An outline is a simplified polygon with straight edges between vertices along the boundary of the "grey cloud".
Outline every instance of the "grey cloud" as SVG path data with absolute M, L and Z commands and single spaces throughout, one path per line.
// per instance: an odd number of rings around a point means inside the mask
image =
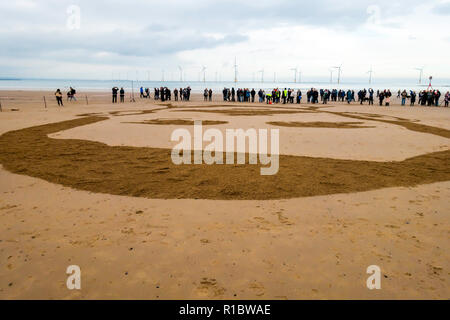
M 173 58 L 177 53 L 189 50 L 206 49 L 248 41 L 246 34 L 249 30 L 269 29 L 282 25 L 289 26 L 306 25 L 316 27 L 329 27 L 351 33 L 368 20 L 367 8 L 375 3 L 379 8 L 382 17 L 398 16 L 410 12 L 423 1 L 416 0 L 317 0 L 313 1 L 281 0 L 276 1 L 262 0 L 198 0 L 194 1 L 178 0 L 154 0 L 150 1 L 134 0 L 29 0 L 35 6 L 20 6 L 14 1 L 0 1 L 0 55 L 2 59 L 15 58 L 36 59 L 37 64 L 41 59 L 50 58 L 55 61 L 65 61 L 85 63 L 130 63 L 132 58 L 157 60 Z M 74 4 L 81 8 L 81 30 L 71 31 L 66 29 L 67 7 Z M 449 11 L 448 5 L 434 8 L 437 13 L 443 14 Z M 206 37 L 205 33 L 220 34 L 222 38 Z M 111 55 L 99 56 L 99 52 L 107 52 Z
M 84 59 L 89 60 L 90 56 L 86 53 L 93 55 L 97 53 L 104 52 L 120 56 L 149 57 L 160 55 L 173 54 L 181 51 L 199 49 L 206 49 L 215 47 L 226 44 L 231 44 L 246 41 L 248 37 L 237 34 L 230 34 L 221 39 L 216 39 L 195 34 L 191 32 L 178 33 L 168 36 L 164 34 L 156 33 L 130 34 L 120 31 L 113 31 L 113 32 L 97 34 L 94 36 L 77 35 L 76 32 L 58 33 L 50 33 L 45 37 L 38 37 L 28 33 L 0 34 L 0 42 L 4 44 L 0 50 L 0 55 L 4 56 L 13 55 L 16 57 L 44 57 L 49 54 L 55 54 L 60 52 L 67 56 L 74 58 L 70 53 L 85 52 Z

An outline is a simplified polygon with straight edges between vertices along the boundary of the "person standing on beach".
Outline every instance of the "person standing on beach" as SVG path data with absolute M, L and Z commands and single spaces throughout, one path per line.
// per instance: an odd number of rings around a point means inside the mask
M 373 105 L 374 103 L 373 104 L 374 100 L 374 91 L 373 89 L 369 89 L 369 105 Z
M 69 90 L 70 94 L 70 101 L 74 100 L 77 101 L 76 96 L 75 98 L 76 92 L 77 91 L 73 88 L 71 86 Z
M 449 107 L 450 94 L 449 90 L 446 94 L 444 99 L 445 103 L 445 107 Z
M 330 95 L 328 89 L 325 89 L 323 92 L 321 99 L 322 99 L 322 104 L 327 104 L 328 100 Z
M 430 108 L 434 103 L 434 95 L 432 90 L 429 90 L 427 94 L 427 100 L 428 102 L 427 104 Z
M 382 106 L 383 106 L 383 102 L 385 97 L 385 92 L 383 91 L 382 90 L 379 94 L 378 99 L 379 97 L 379 105 Z
M 287 96 L 288 93 L 286 87 L 283 91 L 282 95 L 283 103 L 284 104 L 286 104 Z
M 300 89 L 298 89 L 297 94 L 297 104 L 301 104 L 302 97 L 302 93 Z
M 406 90 L 403 90 L 402 94 L 401 92 L 401 105 L 403 106 L 407 105 L 406 104 L 407 93 Z
M 57 89 L 55 93 L 56 99 L 59 107 L 60 106 L 64 106 L 63 104 L 63 100 L 62 98 L 63 96 L 60 90 L 61 89 Z
M 422 96 L 422 91 L 419 91 L 418 96 L 418 105 L 421 105 L 423 94 Z
M 439 101 L 441 96 L 441 92 L 438 90 L 437 89 L 434 93 L 435 102 L 435 106 L 439 107 L 437 106 L 439 106 Z
M 213 92 L 212 89 L 209 89 L 209 90 L 208 94 L 209 98 L 210 103 L 212 100 L 212 96 Z
M 347 103 L 349 104 L 351 103 L 353 99 L 352 95 L 352 91 L 350 90 L 348 90 L 347 93 Z
M 165 92 L 165 89 L 162 87 L 160 87 L 159 90 L 160 95 L 160 99 L 163 103 L 166 99 Z
M 123 86 L 120 90 L 120 103 L 124 103 L 125 91 L 123 88 Z
M 272 100 L 273 92 L 271 92 L 269 91 L 266 96 L 266 103 L 268 104 L 272 104 Z
M 313 104 L 319 103 L 319 93 L 317 89 L 313 89 Z
M 118 87 L 113 87 L 112 90 L 112 103 L 117 103 L 117 96 L 119 89 Z
M 416 94 L 415 92 L 411 90 L 410 93 L 410 106 L 414 106 L 415 104 L 416 98 Z

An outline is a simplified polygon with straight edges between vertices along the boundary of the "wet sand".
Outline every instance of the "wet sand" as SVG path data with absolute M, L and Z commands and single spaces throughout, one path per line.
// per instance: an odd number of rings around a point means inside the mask
M 301 299 L 449 299 L 449 211 L 450 181 L 444 179 L 440 182 L 385 188 L 370 191 L 330 194 L 321 196 L 288 198 L 273 200 L 248 200 L 156 199 L 114 195 L 80 190 L 26 175 L 13 173 L 2 167 L 0 171 L 0 298 L 47 299 L 93 299 L 97 298 L 154 299 Z M 107 120 L 51 134 L 51 139 L 63 143 L 68 138 L 114 146 L 170 149 L 169 132 L 176 128 L 190 125 L 142 125 L 121 123 L 159 119 L 200 119 L 229 122 L 216 128 L 272 127 L 265 122 L 359 122 L 376 128 L 280 128 L 280 141 L 282 154 L 307 157 L 322 156 L 326 159 L 374 161 L 383 164 L 450 150 L 446 136 L 421 132 L 415 121 L 424 126 L 449 130 L 450 110 L 442 108 L 380 107 L 333 105 L 321 110 L 335 113 L 302 113 L 240 116 L 215 113 L 159 111 L 144 113 L 139 111 L 164 108 L 150 100 L 113 106 L 106 101 L 84 105 L 81 100 L 61 110 L 49 104 L 46 109 L 37 100 L 41 93 L 26 92 L 31 101 L 3 101 L 4 91 L 0 95 L 4 112 L 0 113 L 0 133 L 83 118 L 76 115 L 91 113 L 109 116 Z M 69 291 L 66 287 L 66 267 L 72 264 L 80 265 L 82 272 L 82 291 Z M 366 288 L 366 267 L 376 264 L 382 269 L 382 290 L 372 292 Z M 199 95 L 194 101 L 177 107 L 218 109 L 206 106 L 223 104 L 223 102 L 203 103 Z M 403 121 L 393 117 L 408 119 L 406 126 L 373 120 Z M 351 113 L 364 113 L 363 119 L 350 118 Z M 341 142 L 346 152 L 340 152 L 333 138 Z M 259 110 L 266 105 L 255 104 L 253 108 Z M 304 134 L 303 143 L 294 144 Z M 9 91 L 8 96 L 21 95 Z M 235 104 L 234 108 L 243 108 L 242 104 Z

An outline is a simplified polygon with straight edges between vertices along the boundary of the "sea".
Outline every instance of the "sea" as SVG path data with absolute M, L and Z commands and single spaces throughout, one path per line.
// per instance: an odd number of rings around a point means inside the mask
M 277 88 L 283 89 L 285 88 L 307 90 L 311 88 L 324 89 L 333 89 L 356 90 L 373 88 L 375 90 L 380 90 L 389 89 L 394 92 L 402 89 L 418 91 L 429 88 L 429 80 L 424 79 L 420 85 L 417 80 L 409 79 L 392 79 L 378 80 L 371 83 L 367 81 L 356 80 L 352 81 L 344 81 L 339 84 L 335 82 L 332 83 L 318 80 L 305 82 L 282 82 L 240 81 L 236 82 L 232 81 L 156 81 L 130 80 L 90 80 L 68 79 L 0 79 L 0 90 L 33 90 L 52 91 L 58 89 L 65 91 L 70 87 L 83 91 L 103 92 L 110 91 L 112 87 L 122 87 L 129 92 L 132 91 L 138 92 L 140 87 L 149 88 L 169 87 L 170 89 L 191 87 L 192 91 L 197 93 L 202 92 L 206 88 L 211 89 L 215 92 L 221 92 L 225 88 L 242 88 L 270 90 Z M 432 87 L 442 92 L 446 92 L 450 90 L 450 79 L 432 80 Z

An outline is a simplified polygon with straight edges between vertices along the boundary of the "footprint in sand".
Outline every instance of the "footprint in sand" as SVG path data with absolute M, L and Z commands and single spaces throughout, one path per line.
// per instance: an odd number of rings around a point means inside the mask
M 290 221 L 287 217 L 283 216 L 281 211 L 279 212 L 277 212 L 279 222 L 282 224 L 289 226 L 294 225 L 294 223 Z
M 12 209 L 18 207 L 17 205 L 5 205 L 7 206 L 0 207 L 0 210 L 5 210 Z
M 224 287 L 219 286 L 217 280 L 212 278 L 202 278 L 202 279 L 197 287 L 197 294 L 203 297 L 216 297 L 221 296 L 225 293 L 226 289 L 222 288 Z
M 265 293 L 265 287 L 260 283 L 256 281 L 254 281 L 250 283 L 249 288 L 253 291 L 256 296 L 260 297 L 264 295 Z
M 267 231 L 270 231 L 274 226 L 274 224 L 268 221 L 262 217 L 255 217 L 252 219 L 256 221 L 249 220 L 250 222 L 255 223 L 255 222 L 257 223 L 256 228 Z

